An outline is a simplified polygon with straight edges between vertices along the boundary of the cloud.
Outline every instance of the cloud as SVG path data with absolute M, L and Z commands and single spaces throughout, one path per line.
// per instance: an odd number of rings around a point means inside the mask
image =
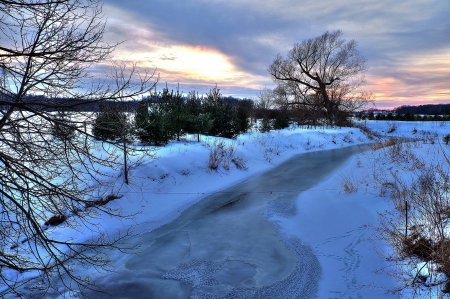
M 149 1 L 139 0 L 129 1 L 105 0 L 105 13 L 108 17 L 107 38 L 113 40 L 128 40 L 118 48 L 119 53 L 134 57 L 133 53 L 143 61 L 147 58 L 154 66 L 173 74 L 177 72 L 168 62 L 181 62 L 177 79 L 183 79 L 183 68 L 189 58 L 182 59 L 177 49 L 195 49 L 199 47 L 206 53 L 215 53 L 218 62 L 211 62 L 221 70 L 233 73 L 229 76 L 223 74 L 217 75 L 215 80 L 225 80 L 229 85 L 232 80 L 236 87 L 246 84 L 263 87 L 272 83 L 266 70 L 277 53 L 284 55 L 294 44 L 308 38 L 315 37 L 327 30 L 343 29 L 346 39 L 356 39 L 362 54 L 367 58 L 369 69 L 367 76 L 374 85 L 378 79 L 393 78 L 401 85 L 396 101 L 414 99 L 418 96 L 430 97 L 432 92 L 440 92 L 441 86 L 427 87 L 434 80 L 440 80 L 449 75 L 450 67 L 446 62 L 448 56 L 440 57 L 438 53 L 450 50 L 450 7 L 446 1 L 438 0 L 423 1 L 419 0 L 401 1 L 379 0 L 316 1 L 296 0 L 201 0 L 181 1 L 159 0 Z M 409 84 L 423 86 L 417 94 L 408 93 Z M 427 64 L 425 58 L 433 56 L 433 63 Z M 416 65 L 421 60 L 422 66 Z M 378 89 L 384 89 L 383 84 Z
M 159 59 L 162 60 L 168 60 L 173 61 L 177 59 L 177 56 L 173 54 L 169 54 L 169 55 L 164 54 L 160 56 Z

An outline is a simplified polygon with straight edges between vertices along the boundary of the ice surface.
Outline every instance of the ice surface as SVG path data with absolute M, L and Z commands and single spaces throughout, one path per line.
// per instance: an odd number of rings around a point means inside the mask
M 97 283 L 106 285 L 107 295 L 95 294 L 95 298 L 110 298 L 112 293 L 115 298 L 290 298 L 315 298 L 322 270 L 318 260 L 309 246 L 302 244 L 298 238 L 279 235 L 278 225 L 268 220 L 268 216 L 275 215 L 294 216 L 296 211 L 293 201 L 303 191 L 317 183 L 354 153 L 358 151 L 357 147 L 316 152 L 295 156 L 269 171 L 255 176 L 239 184 L 207 197 L 185 211 L 175 220 L 155 230 L 130 239 L 129 242 L 142 244 L 143 248 L 138 254 L 127 257 L 124 263 L 117 265 L 115 273 L 96 279 Z

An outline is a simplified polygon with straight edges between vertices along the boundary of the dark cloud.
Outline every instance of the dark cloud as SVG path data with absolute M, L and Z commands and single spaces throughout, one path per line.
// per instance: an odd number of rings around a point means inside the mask
M 168 55 L 164 54 L 160 56 L 159 59 L 162 60 L 170 60 L 172 61 L 177 59 L 177 56 L 173 55 Z

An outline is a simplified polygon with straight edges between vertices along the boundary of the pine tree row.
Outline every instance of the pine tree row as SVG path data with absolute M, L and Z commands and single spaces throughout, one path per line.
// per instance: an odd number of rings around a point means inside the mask
M 166 88 L 161 92 L 155 93 L 140 102 L 134 113 L 134 120 L 125 102 L 120 102 L 113 106 L 102 107 L 97 114 L 92 130 L 94 137 L 99 140 L 121 140 L 125 138 L 130 140 L 136 137 L 143 143 L 147 144 L 162 145 L 166 144 L 171 140 L 180 140 L 180 137 L 186 134 L 196 134 L 199 142 L 201 134 L 229 138 L 234 138 L 239 134 L 247 131 L 250 127 L 250 110 L 244 102 L 233 105 L 225 102 L 219 91 L 216 87 L 204 96 L 199 96 L 197 92 L 192 92 L 185 96 L 178 91 L 174 92 Z

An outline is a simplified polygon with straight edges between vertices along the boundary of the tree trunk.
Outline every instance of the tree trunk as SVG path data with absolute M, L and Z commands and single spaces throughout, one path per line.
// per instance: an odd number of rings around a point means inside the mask
M 326 110 L 328 121 L 331 126 L 333 123 L 334 118 L 333 115 L 333 107 L 332 103 L 329 98 L 325 84 L 319 80 L 318 82 L 320 87 L 320 92 L 322 96 L 323 101 L 323 105 Z
M 126 139 L 124 135 L 123 138 L 123 144 L 124 162 L 124 174 L 125 184 L 129 184 L 128 174 L 127 159 L 127 150 Z

